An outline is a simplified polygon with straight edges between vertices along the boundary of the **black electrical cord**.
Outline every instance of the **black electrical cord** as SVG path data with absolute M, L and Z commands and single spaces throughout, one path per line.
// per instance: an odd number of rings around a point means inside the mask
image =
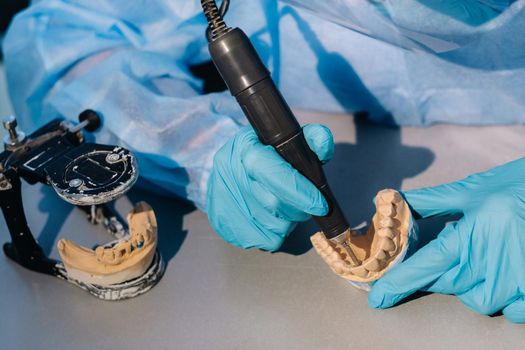
M 215 0 L 201 0 L 201 4 L 203 9 L 204 15 L 206 16 L 208 23 L 208 27 L 206 31 L 206 35 L 207 39 L 211 42 L 219 36 L 231 30 L 225 23 L 223 19 L 229 7 L 229 0 L 222 0 L 220 8 L 217 7 Z
M 224 0 L 220 2 L 222 3 L 221 4 L 219 10 L 221 17 L 225 18 L 224 17 L 225 15 L 228 10 L 230 1 L 228 0 Z

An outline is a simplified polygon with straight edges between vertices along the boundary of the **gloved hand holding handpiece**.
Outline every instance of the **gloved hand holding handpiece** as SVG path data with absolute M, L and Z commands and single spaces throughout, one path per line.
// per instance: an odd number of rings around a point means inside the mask
M 287 235 L 293 230 L 297 222 L 306 221 L 313 215 L 322 216 L 328 212 L 328 204 L 318 189 L 306 178 L 281 157 L 273 147 L 261 143 L 251 127 L 247 125 L 237 135 L 219 150 L 214 159 L 214 163 L 208 183 L 208 205 L 207 210 L 210 222 L 218 234 L 230 243 L 243 248 L 258 248 L 271 251 L 277 250 L 282 244 Z M 330 160 L 334 150 L 333 138 L 329 129 L 321 125 L 306 125 L 303 130 L 307 143 L 323 163 Z
M 268 71 L 246 34 L 238 28 L 230 28 L 224 22 L 223 17 L 227 9 L 228 2 L 223 1 L 219 10 L 214 0 L 200 0 L 208 22 L 207 36 L 211 58 L 232 94 L 236 99 L 254 130 L 252 143 L 258 138 L 262 144 L 272 146 L 277 153 L 273 156 L 281 166 L 276 169 L 263 170 L 261 166 L 251 168 L 271 173 L 271 177 L 275 177 L 285 168 L 283 159 L 288 162 L 317 188 L 320 201 L 325 201 L 328 210 L 322 210 L 322 214 L 314 218 L 328 238 L 335 239 L 346 236 L 349 229 L 349 225 L 329 187 L 318 156 L 311 150 L 303 131 L 290 108 L 277 88 Z M 236 225 L 226 216 L 214 215 L 216 208 L 212 206 L 209 212 L 210 220 L 218 230 L 229 225 Z M 279 227 L 271 228 L 274 232 L 290 232 L 290 222 L 285 222 Z M 244 193 L 238 193 L 237 197 L 243 202 Z M 347 254 L 356 260 L 350 249 Z M 248 212 L 252 216 L 260 216 L 260 214 Z M 229 158 L 226 163 L 236 161 Z M 271 219 L 268 224 L 276 221 Z M 250 158 L 253 152 L 248 152 Z M 275 242 L 271 247 L 276 248 Z M 236 235 L 246 234 L 240 232 Z M 296 204 L 296 209 L 301 206 Z

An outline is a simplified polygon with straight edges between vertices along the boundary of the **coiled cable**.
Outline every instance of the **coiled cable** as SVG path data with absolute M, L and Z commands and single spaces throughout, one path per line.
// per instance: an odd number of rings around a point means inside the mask
M 221 35 L 231 30 L 231 28 L 226 25 L 223 18 L 227 11 L 229 7 L 229 0 L 222 0 L 220 8 L 217 7 L 215 0 L 201 0 L 201 4 L 203 9 L 204 15 L 206 16 L 208 23 L 208 27 L 206 31 L 206 34 L 208 41 L 212 41 Z

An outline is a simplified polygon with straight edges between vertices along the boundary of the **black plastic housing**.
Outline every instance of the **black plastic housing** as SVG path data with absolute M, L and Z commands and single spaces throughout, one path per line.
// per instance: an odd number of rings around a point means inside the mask
M 327 200 L 330 209 L 328 215 L 314 218 L 317 223 L 328 238 L 332 238 L 344 232 L 350 227 L 329 187 L 320 162 L 316 154 L 311 150 L 306 141 L 301 127 L 290 108 L 275 85 L 268 70 L 264 65 L 249 39 L 240 29 L 235 28 L 209 42 L 209 50 L 213 61 L 229 89 L 238 102 L 262 143 L 268 145 L 272 145 L 284 159 L 294 166 L 297 170 L 315 184 Z

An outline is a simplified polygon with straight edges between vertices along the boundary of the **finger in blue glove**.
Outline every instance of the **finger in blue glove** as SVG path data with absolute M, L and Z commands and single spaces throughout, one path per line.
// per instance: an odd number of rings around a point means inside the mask
M 271 251 L 277 250 L 282 244 L 285 238 L 299 222 L 307 220 L 313 215 L 321 216 L 327 214 L 328 206 L 323 196 L 317 188 L 279 155 L 272 146 L 262 145 L 251 127 L 246 127 L 239 132 L 217 152 L 208 184 L 207 201 L 207 210 L 210 223 L 218 234 L 231 244 L 244 248 L 258 248 Z M 321 161 L 328 161 L 333 155 L 333 138 L 328 128 L 321 125 L 307 125 L 302 129 L 308 144 Z

